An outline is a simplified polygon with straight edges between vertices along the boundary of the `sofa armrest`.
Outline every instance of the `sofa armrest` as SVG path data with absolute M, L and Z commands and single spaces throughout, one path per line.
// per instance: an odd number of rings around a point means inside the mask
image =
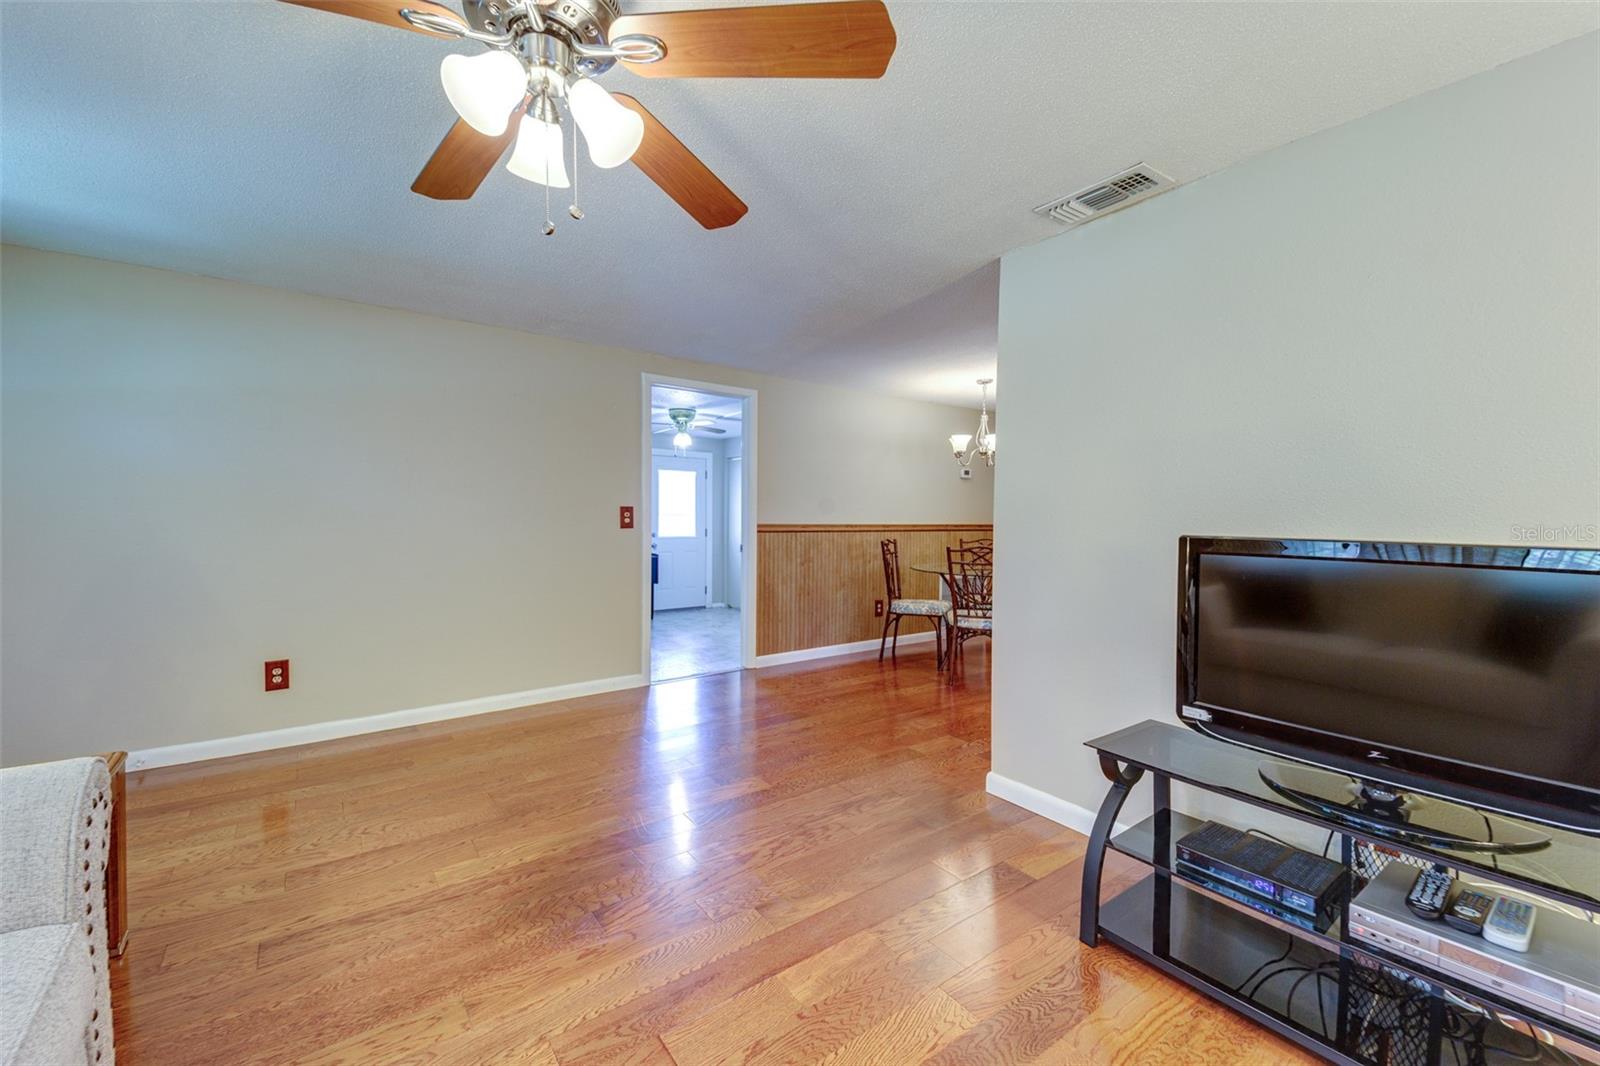
M 0 933 L 65 923 L 78 932 L 91 975 L 93 1002 L 84 1035 L 85 1061 L 102 1066 L 114 1066 L 110 1005 L 106 885 L 113 800 L 111 776 L 105 759 L 96 757 L 0 769 Z
M 76 759 L 0 769 L 0 932 L 64 922 L 84 923 L 103 909 L 111 804 L 110 778 L 105 761 L 99 758 Z

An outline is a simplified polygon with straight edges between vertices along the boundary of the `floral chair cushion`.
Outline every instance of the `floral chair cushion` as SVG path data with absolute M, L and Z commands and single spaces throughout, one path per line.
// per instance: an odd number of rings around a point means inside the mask
M 895 599 L 890 602 L 890 612 L 895 614 L 938 617 L 946 612 L 949 608 L 948 604 L 942 600 L 924 599 Z
M 958 616 L 952 609 L 946 616 L 947 623 L 962 629 L 972 630 L 992 634 L 992 617 L 962 614 Z

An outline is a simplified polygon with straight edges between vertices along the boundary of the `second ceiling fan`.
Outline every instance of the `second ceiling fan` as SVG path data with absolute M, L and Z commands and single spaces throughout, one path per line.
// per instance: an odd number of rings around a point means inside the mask
M 472 40 L 489 49 L 477 56 L 448 55 L 440 68 L 445 91 L 459 117 L 411 186 L 415 192 L 440 200 L 469 199 L 514 140 L 508 171 L 549 188 L 570 188 L 562 126 L 564 113 L 582 131 L 593 164 L 606 169 L 631 161 L 706 229 L 735 224 L 749 208 L 633 96 L 609 93 L 593 80 L 621 62 L 645 77 L 879 78 L 885 72 L 897 40 L 883 0 L 868 0 L 625 14 L 615 0 L 461 0 L 461 13 L 433 0 L 283 0 L 290 3 L 440 37 Z M 547 213 L 545 233 L 555 232 Z M 572 217 L 583 217 L 574 201 Z

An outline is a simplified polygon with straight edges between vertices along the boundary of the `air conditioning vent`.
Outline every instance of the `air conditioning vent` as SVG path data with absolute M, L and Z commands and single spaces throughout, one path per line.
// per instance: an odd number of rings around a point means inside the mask
M 1076 226 L 1092 219 L 1148 197 L 1173 186 L 1172 179 L 1150 167 L 1139 164 L 1107 180 L 1068 196 L 1035 208 L 1036 213 L 1048 216 L 1066 226 Z

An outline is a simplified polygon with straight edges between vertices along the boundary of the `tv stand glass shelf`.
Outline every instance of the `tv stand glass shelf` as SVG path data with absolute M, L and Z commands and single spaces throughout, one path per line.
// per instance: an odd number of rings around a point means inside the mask
M 1327 931 L 1302 928 L 1175 873 L 1175 842 L 1203 822 L 1171 807 L 1172 780 L 1304 822 L 1336 848 L 1331 854 L 1351 869 L 1357 889 L 1392 861 L 1422 867 L 1437 861 L 1476 881 L 1512 886 L 1583 911 L 1600 910 L 1600 839 L 1470 808 L 1443 814 L 1446 825 L 1486 825 L 1485 837 L 1529 843 L 1530 851 L 1477 851 L 1470 841 L 1449 849 L 1421 843 L 1414 834 L 1346 819 L 1283 795 L 1261 771 L 1269 763 L 1292 771 L 1299 765 L 1205 736 L 1179 725 L 1148 721 L 1089 742 L 1112 786 L 1097 816 L 1084 864 L 1080 938 L 1091 947 L 1103 938 L 1332 1062 L 1384 1066 L 1465 1066 L 1469 1064 L 1600 1062 L 1600 1032 L 1519 1003 L 1491 989 L 1348 936 L 1348 899 Z M 1148 865 L 1151 873 L 1112 898 L 1100 901 L 1100 876 L 1108 849 Z M 1153 815 L 1119 833 L 1114 828 L 1125 799 L 1146 775 L 1152 783 Z M 1246 830 L 1248 811 L 1232 820 Z

